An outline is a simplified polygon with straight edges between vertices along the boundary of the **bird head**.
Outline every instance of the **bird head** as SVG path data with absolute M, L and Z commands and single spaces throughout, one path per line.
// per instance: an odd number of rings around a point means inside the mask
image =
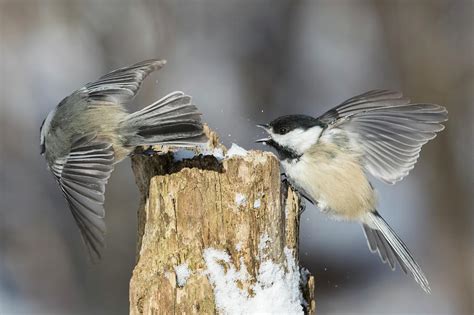
M 276 149 L 278 153 L 290 153 L 290 155 L 301 156 L 308 149 L 317 142 L 320 135 L 323 129 L 323 127 L 319 120 L 310 116 L 302 115 L 287 115 L 275 119 L 268 124 L 259 124 L 257 126 L 263 129 L 268 133 L 268 137 L 257 140 L 258 143 L 264 143 Z

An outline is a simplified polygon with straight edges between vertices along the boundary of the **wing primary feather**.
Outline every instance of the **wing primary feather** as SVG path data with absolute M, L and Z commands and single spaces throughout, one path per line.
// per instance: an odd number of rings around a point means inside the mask
M 99 78 L 97 81 L 86 84 L 78 93 L 89 99 L 101 101 L 110 101 L 114 103 L 122 103 L 131 101 L 136 95 L 143 81 L 150 73 L 159 69 L 167 62 L 163 60 L 153 59 L 115 70 Z
M 322 115 L 319 120 L 328 125 L 321 136 L 327 134 L 331 129 L 336 128 L 345 131 L 352 140 L 353 149 L 362 154 L 366 170 L 379 179 L 388 183 L 394 183 L 404 178 L 414 166 L 419 156 L 422 146 L 430 140 L 436 137 L 436 134 L 444 129 L 443 122 L 447 120 L 447 111 L 443 106 L 426 103 L 412 103 L 399 92 L 384 90 L 374 90 L 354 97 Z
M 106 230 L 104 219 L 105 214 L 104 207 L 104 199 L 105 186 L 113 170 L 114 158 L 113 148 L 111 144 L 97 141 L 95 135 L 86 135 L 75 138 L 71 151 L 67 156 L 57 159 L 52 164 L 51 168 L 67 201 L 74 218 L 80 230 L 90 256 L 93 261 L 101 258 L 101 250 L 105 247 L 105 239 L 104 237 Z

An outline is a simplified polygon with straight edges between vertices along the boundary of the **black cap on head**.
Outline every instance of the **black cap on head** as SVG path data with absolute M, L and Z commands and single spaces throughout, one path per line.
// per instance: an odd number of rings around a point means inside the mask
M 272 128 L 274 133 L 279 134 L 285 134 L 293 130 L 297 129 L 301 129 L 305 130 L 311 128 L 315 126 L 322 126 L 322 123 L 317 119 L 310 116 L 304 115 L 288 115 L 286 116 L 282 116 L 274 120 L 269 124 Z

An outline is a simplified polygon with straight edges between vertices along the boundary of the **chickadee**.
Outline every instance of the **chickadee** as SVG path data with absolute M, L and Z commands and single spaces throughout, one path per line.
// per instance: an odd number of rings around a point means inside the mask
M 414 104 L 397 92 L 382 90 L 374 90 L 351 98 L 317 118 L 304 115 L 292 115 L 279 117 L 268 124 L 258 126 L 264 129 L 270 137 L 258 140 L 276 149 L 284 171 L 291 184 L 304 196 L 319 207 L 321 211 L 335 218 L 361 223 L 371 251 L 378 252 L 383 262 L 388 263 L 393 271 L 397 262 L 405 273 L 409 273 L 426 292 L 430 294 L 430 286 L 424 274 L 404 243 L 376 210 L 376 198 L 374 190 L 367 177 L 368 173 L 388 184 L 393 184 L 403 179 L 415 165 L 422 146 L 437 135 L 444 127 L 441 123 L 447 120 L 447 112 L 444 107 L 433 104 Z
M 61 101 L 47 116 L 40 129 L 41 154 L 45 156 L 48 167 L 56 179 L 68 203 L 73 216 L 80 230 L 92 261 L 99 260 L 105 244 L 104 199 L 105 186 L 115 165 L 132 153 L 137 146 L 149 146 L 159 144 L 167 144 L 177 146 L 191 146 L 205 142 L 200 114 L 192 103 L 191 97 L 181 92 L 174 92 L 146 107 L 133 113 L 128 113 L 124 106 L 135 97 L 143 81 L 149 74 L 165 65 L 166 60 L 149 60 L 115 70 L 86 85 Z

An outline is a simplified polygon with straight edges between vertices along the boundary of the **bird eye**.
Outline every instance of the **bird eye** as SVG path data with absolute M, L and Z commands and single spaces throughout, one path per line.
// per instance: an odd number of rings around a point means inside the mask
M 284 127 L 282 127 L 279 129 L 279 133 L 282 134 L 286 134 L 288 131 L 288 129 Z

